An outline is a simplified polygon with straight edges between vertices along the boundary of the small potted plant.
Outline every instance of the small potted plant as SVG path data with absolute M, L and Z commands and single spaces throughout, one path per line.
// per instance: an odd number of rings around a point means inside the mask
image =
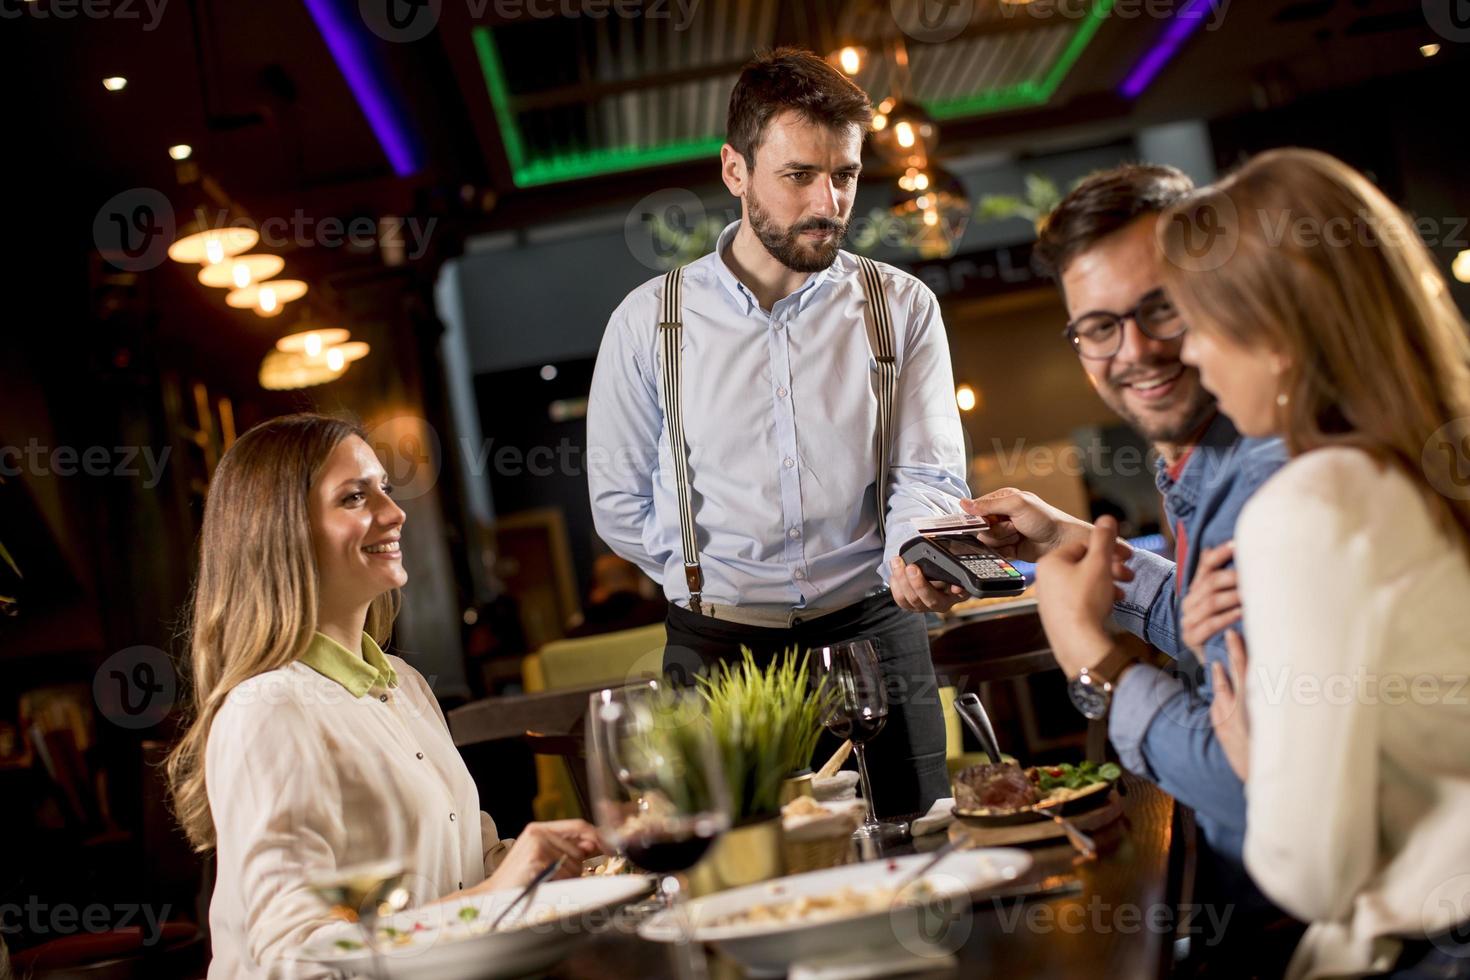
M 789 648 L 764 668 L 758 666 L 752 653 L 743 647 L 741 662 L 722 665 L 714 674 L 699 677 L 698 684 L 724 765 L 732 808 L 732 829 L 724 835 L 690 879 L 696 895 L 778 877 L 783 874 L 781 824 L 783 789 L 790 778 L 809 769 L 822 730 L 829 695 L 824 687 L 813 687 L 806 655 Z

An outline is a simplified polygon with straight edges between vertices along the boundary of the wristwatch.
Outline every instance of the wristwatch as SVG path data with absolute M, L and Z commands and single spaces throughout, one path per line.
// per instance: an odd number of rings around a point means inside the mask
M 1114 688 L 1126 667 L 1134 661 L 1134 657 L 1124 647 L 1114 645 L 1100 663 L 1092 667 L 1083 667 L 1078 677 L 1069 682 L 1068 691 L 1072 703 L 1088 720 L 1099 720 L 1107 716 L 1110 709 Z

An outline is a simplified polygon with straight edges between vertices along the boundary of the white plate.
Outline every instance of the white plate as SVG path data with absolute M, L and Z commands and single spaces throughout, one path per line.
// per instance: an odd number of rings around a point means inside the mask
M 927 911 L 908 905 L 832 919 L 802 922 L 723 925 L 707 924 L 753 907 L 808 896 L 824 896 L 849 888 L 864 890 L 895 886 L 931 858 L 922 854 L 872 861 L 778 879 L 721 893 L 689 902 L 687 908 L 696 941 L 709 943 L 740 964 L 753 976 L 783 975 L 795 961 L 846 952 L 865 947 L 900 946 L 918 954 L 937 955 L 953 951 L 968 934 L 969 895 L 1016 878 L 1030 869 L 1033 858 L 1021 849 L 999 848 L 952 853 L 923 877 L 934 897 Z M 681 936 L 678 922 L 666 911 L 643 922 L 638 934 L 654 942 L 677 942 Z
M 524 916 L 519 907 L 496 933 L 485 931 L 521 890 L 497 891 L 466 900 L 427 906 L 392 916 L 383 923 L 412 934 L 412 942 L 383 950 L 381 974 L 372 972 L 372 955 L 362 944 L 362 930 L 348 922 L 317 932 L 300 953 L 300 958 L 351 975 L 360 973 L 386 980 L 493 980 L 540 972 L 568 954 L 579 936 L 592 928 L 606 925 L 614 908 L 649 891 L 652 879 L 637 875 L 616 875 L 550 882 L 540 887 Z M 354 948 L 339 948 L 337 942 L 352 944 Z

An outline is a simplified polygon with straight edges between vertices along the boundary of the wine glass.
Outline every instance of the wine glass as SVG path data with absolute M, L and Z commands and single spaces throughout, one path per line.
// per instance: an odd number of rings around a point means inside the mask
M 881 840 L 904 836 L 908 830 L 907 823 L 879 821 L 875 813 L 872 788 L 866 757 L 866 746 L 885 726 L 889 711 L 883 675 L 872 640 L 860 638 L 818 648 L 812 682 L 825 690 L 828 705 L 824 723 L 835 736 L 852 742 L 857 759 L 866 809 L 864 822 L 853 834 L 854 840 Z
M 331 908 L 333 916 L 356 923 L 371 957 L 373 977 L 386 977 L 382 963 L 385 933 L 391 943 L 392 931 L 382 925 L 382 920 L 408 907 L 414 900 L 412 889 L 416 883 L 411 863 L 414 810 L 408 799 L 408 792 L 387 773 L 368 765 L 346 764 L 337 771 L 342 813 L 354 815 L 344 823 L 340 855 L 335 858 L 321 849 L 322 838 L 308 822 L 294 836 L 295 857 L 305 871 L 307 888 Z
M 698 695 L 656 682 L 596 692 L 591 696 L 587 721 L 589 784 L 595 819 L 603 838 L 639 868 L 660 876 L 660 891 L 678 923 L 680 946 L 689 947 L 691 931 L 681 897 L 687 888 L 682 874 L 694 866 L 730 824 L 729 792 L 718 747 Z M 703 959 L 690 954 L 688 965 L 697 970 Z

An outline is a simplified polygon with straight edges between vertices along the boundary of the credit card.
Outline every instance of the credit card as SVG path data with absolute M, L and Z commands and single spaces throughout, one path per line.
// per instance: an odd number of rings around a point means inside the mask
M 989 524 L 984 518 L 974 515 L 958 513 L 918 519 L 914 523 L 918 534 L 931 537 L 953 534 L 972 534 L 989 528 Z

